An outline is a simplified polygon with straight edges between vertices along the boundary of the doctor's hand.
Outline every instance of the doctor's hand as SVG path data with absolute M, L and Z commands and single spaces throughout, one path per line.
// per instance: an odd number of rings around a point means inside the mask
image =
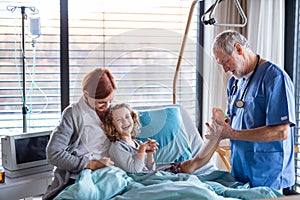
M 223 127 L 224 123 L 225 123 L 229 124 L 230 122 L 230 118 L 226 115 L 225 114 L 221 108 L 212 108 L 212 120 L 216 122 L 218 125 L 222 125 Z
M 212 108 L 212 118 L 213 122 L 211 122 L 216 124 L 214 125 L 218 125 L 223 126 L 225 122 L 225 114 L 221 108 Z

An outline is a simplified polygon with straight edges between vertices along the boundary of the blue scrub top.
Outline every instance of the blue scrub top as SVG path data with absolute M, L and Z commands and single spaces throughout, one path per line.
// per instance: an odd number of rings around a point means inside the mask
M 240 99 L 249 79 L 244 80 L 240 79 L 237 84 L 236 94 L 230 95 L 235 80 L 234 76 L 230 79 L 227 91 L 228 97 L 228 109 L 227 113 L 231 120 L 231 126 L 233 129 L 240 130 L 255 128 L 263 126 L 276 125 L 288 122 L 291 124 L 289 138 L 283 141 L 265 142 L 252 142 L 235 140 L 231 140 L 231 154 L 232 174 L 240 181 L 245 182 L 249 182 L 254 186 L 267 186 L 276 189 L 281 189 L 294 185 L 295 179 L 294 156 L 294 140 L 293 127 L 295 124 L 295 114 L 294 87 L 290 78 L 284 71 L 274 64 L 270 62 L 266 62 L 257 68 L 257 69 L 243 99 L 245 103 L 244 108 L 237 108 L 233 103 Z

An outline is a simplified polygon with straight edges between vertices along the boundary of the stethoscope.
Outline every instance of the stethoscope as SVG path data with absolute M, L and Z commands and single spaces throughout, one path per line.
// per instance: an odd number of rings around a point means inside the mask
M 235 106 L 238 108 L 243 108 L 245 104 L 244 98 L 247 90 L 248 90 L 250 84 L 252 80 L 257 69 L 260 62 L 260 57 L 261 56 L 257 55 L 258 60 L 257 61 L 255 68 L 253 72 L 249 78 L 249 81 L 248 81 L 246 86 L 243 91 L 241 98 L 235 102 Z M 237 91 L 238 86 L 237 86 L 239 79 L 236 79 L 231 89 L 230 90 L 230 97 L 232 100 L 232 97 Z

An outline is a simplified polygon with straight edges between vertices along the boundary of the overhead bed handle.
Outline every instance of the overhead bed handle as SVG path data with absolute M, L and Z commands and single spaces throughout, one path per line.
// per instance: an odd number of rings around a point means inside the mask
M 180 51 L 179 57 L 178 57 L 176 69 L 173 80 L 173 104 L 176 104 L 176 90 L 178 75 L 180 71 L 180 69 L 182 57 L 186 43 L 186 41 L 188 37 L 188 33 L 192 17 L 194 9 L 194 8 L 196 5 L 200 0 L 194 0 L 192 3 L 189 13 L 188 20 L 186 26 L 184 35 Z
M 202 15 L 201 19 L 204 24 L 216 25 L 217 26 L 225 26 L 242 27 L 246 25 L 247 21 L 247 19 L 242 9 L 238 0 L 234 0 L 235 4 L 237 7 L 238 11 L 242 17 L 243 23 L 241 24 L 225 24 L 215 23 L 214 14 L 216 8 L 218 3 L 219 3 L 223 0 L 216 0 L 216 2 Z M 196 5 L 200 0 L 194 0 L 191 5 L 186 26 L 184 35 L 180 51 L 178 58 L 176 69 L 173 80 L 173 104 L 176 104 L 176 90 L 178 75 L 180 71 L 180 69 L 182 57 L 188 36 L 188 33 L 194 9 Z M 210 11 L 209 17 L 210 17 L 208 21 L 211 21 L 211 23 L 207 22 L 205 22 L 205 15 L 209 13 Z
M 240 24 L 235 24 L 217 23 L 217 22 L 214 17 L 215 15 L 215 11 L 218 4 L 221 3 L 222 0 L 216 0 L 214 4 L 201 16 L 201 21 L 206 25 L 210 24 L 208 25 L 223 26 L 240 27 L 244 27 L 247 23 L 247 18 L 239 2 L 239 0 L 234 0 L 234 2 L 240 15 L 242 19 L 242 23 Z M 208 17 L 209 16 L 208 20 L 206 20 L 207 13 L 208 15 L 209 13 Z

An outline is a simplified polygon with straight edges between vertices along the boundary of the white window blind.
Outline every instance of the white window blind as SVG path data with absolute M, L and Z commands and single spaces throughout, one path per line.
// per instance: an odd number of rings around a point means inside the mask
M 80 86 L 82 78 L 86 73 L 95 67 L 107 67 L 112 71 L 116 79 L 118 88 L 114 101 L 129 102 L 133 105 L 162 104 L 172 104 L 172 89 L 173 79 L 190 8 L 192 1 L 188 0 L 169 0 L 165 1 L 153 0 L 131 0 L 127 1 L 115 0 L 111 1 L 93 1 L 79 3 L 74 1 L 69 1 L 69 30 L 71 77 L 71 97 L 72 101 L 76 101 L 81 94 L 81 90 Z M 196 101 L 196 67 L 197 45 L 196 46 L 197 9 L 194 10 L 195 15 L 191 24 L 189 35 L 182 60 L 181 71 L 178 81 L 177 94 L 177 102 L 187 107 L 191 114 L 195 115 Z
M 69 39 L 70 103 L 77 101 L 81 94 L 81 81 L 83 76 L 95 67 L 105 67 L 111 70 L 115 77 L 118 88 L 113 102 L 130 102 L 133 106 L 146 105 L 172 104 L 173 96 L 172 90 L 174 75 L 192 1 L 188 0 L 100 0 L 78 1 L 68 1 Z M 25 101 L 28 111 L 26 115 L 27 133 L 44 129 L 53 129 L 58 123 L 61 116 L 61 100 L 60 71 L 64 66 L 60 66 L 61 59 L 60 52 L 60 0 L 10 1 L 2 0 L 0 4 L 0 34 L 1 40 L 0 59 L 0 135 L 4 135 L 8 132 L 22 132 L 24 125 L 22 110 Z M 177 103 L 183 105 L 195 120 L 197 111 L 196 82 L 196 61 L 198 48 L 197 41 L 197 22 L 199 17 L 196 7 L 192 20 L 184 52 L 182 56 L 181 69 L 177 83 Z M 29 22 L 31 17 L 40 17 L 41 34 L 34 44 L 28 34 L 30 26 Z M 25 48 L 22 50 L 22 21 L 21 6 L 26 6 L 25 11 L 27 15 L 24 21 L 25 36 L 24 38 Z M 31 11 L 32 5 L 40 12 L 34 16 Z M 15 10 L 8 10 L 7 6 L 15 6 Z M 23 76 L 25 76 L 25 87 L 23 87 Z M 23 71 L 23 59 L 25 62 L 25 66 Z M 22 96 L 25 89 L 26 96 Z M 21 55 L 25 54 L 25 60 Z
M 294 131 L 295 129 L 295 145 L 299 150 L 300 142 L 300 96 L 300 84 L 299 86 L 300 78 L 300 69 L 299 65 L 300 59 L 300 47 L 299 43 L 300 39 L 299 34 L 300 30 L 299 21 L 298 22 L 298 28 L 297 32 L 298 32 L 297 36 L 298 44 L 296 50 L 297 54 L 296 61 L 296 65 L 294 66 L 297 66 L 294 72 L 295 94 L 295 98 L 296 110 L 295 108 L 296 114 L 296 125 Z M 298 192 L 300 192 L 300 154 L 298 151 L 295 155 L 296 175 L 296 182 L 295 184 L 297 193 Z M 300 5 L 298 5 L 298 14 L 300 10 Z M 298 20 L 299 18 L 299 13 L 298 15 Z
M 60 79 L 59 75 L 60 69 L 60 55 L 59 57 L 60 46 L 59 5 L 59 0 L 45 1 L 8 1 L 2 0 L 0 3 L 0 29 L 1 45 L 0 56 L 1 60 L 0 65 L 0 126 L 1 135 L 7 132 L 19 132 L 23 131 L 23 121 L 27 122 L 28 132 L 34 131 L 37 129 L 47 129 L 52 128 L 58 121 L 60 114 Z M 41 26 L 41 36 L 33 43 L 32 37 L 29 37 L 30 28 L 29 20 L 35 17 L 39 17 Z M 28 110 L 26 116 L 26 120 L 23 120 L 22 108 L 25 103 Z M 35 7 L 39 11 L 38 14 L 33 15 L 31 7 Z M 24 7 L 24 20 L 22 18 L 22 7 Z M 22 30 L 24 30 L 24 41 L 22 38 Z M 23 95 L 23 90 L 25 90 L 26 96 Z M 25 49 L 23 49 L 23 40 Z M 23 88 L 23 79 L 25 84 Z M 25 65 L 22 64 L 24 59 Z M 25 79 L 22 78 L 24 73 Z M 25 22 L 23 27 L 22 22 Z

